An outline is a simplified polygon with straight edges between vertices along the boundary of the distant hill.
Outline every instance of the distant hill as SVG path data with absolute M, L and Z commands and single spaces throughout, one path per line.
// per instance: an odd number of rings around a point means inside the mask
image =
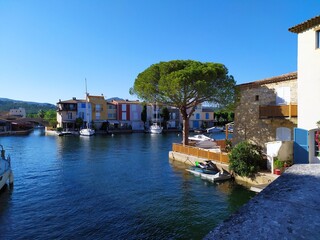
M 49 110 L 56 109 L 56 106 L 52 104 L 46 103 L 29 102 L 27 101 L 16 100 L 4 98 L 0 98 L 0 112 L 7 112 L 11 109 L 18 108 L 20 107 L 25 109 L 27 114 L 39 113 L 38 112 L 39 110 L 43 110 L 45 111 Z

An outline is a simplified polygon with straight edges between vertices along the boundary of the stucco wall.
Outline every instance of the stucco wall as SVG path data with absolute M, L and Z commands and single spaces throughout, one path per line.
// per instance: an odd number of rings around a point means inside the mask
M 315 110 L 315 106 L 319 106 L 320 102 L 319 94 L 320 88 L 320 48 L 316 49 L 316 35 L 315 30 L 320 30 L 320 24 L 315 28 L 313 28 L 298 34 L 298 84 L 299 94 L 298 98 L 299 104 L 298 108 L 299 116 L 303 116 L 298 119 L 298 127 L 309 130 L 315 128 L 316 128 L 316 122 L 320 120 L 320 112 Z
M 295 80 L 291 80 L 259 85 L 249 85 L 243 88 L 240 88 L 240 100 L 235 111 L 235 124 L 233 136 L 233 143 L 234 145 L 242 141 L 247 140 L 262 146 L 267 142 L 276 140 L 276 129 L 279 127 L 286 127 L 291 129 L 291 135 L 293 139 L 293 128 L 296 127 L 296 118 L 287 119 L 281 118 L 259 119 L 259 106 L 264 105 L 276 105 L 276 89 L 280 87 L 290 87 L 290 99 L 292 103 L 297 103 L 297 81 Z

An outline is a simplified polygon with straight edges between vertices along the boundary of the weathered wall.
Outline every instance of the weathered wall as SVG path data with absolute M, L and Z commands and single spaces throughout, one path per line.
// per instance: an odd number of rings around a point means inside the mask
M 290 99 L 291 103 L 297 103 L 297 82 L 295 78 L 294 80 L 275 82 L 260 85 L 256 84 L 249 85 L 240 89 L 240 100 L 235 111 L 235 127 L 233 135 L 233 143 L 234 145 L 240 141 L 249 140 L 262 146 L 267 142 L 276 140 L 276 129 L 279 127 L 286 127 L 290 129 L 293 137 L 293 128 L 296 127 L 296 118 L 287 119 L 281 118 L 259 119 L 259 106 L 266 105 L 276 105 L 276 89 L 280 87 L 290 87 Z

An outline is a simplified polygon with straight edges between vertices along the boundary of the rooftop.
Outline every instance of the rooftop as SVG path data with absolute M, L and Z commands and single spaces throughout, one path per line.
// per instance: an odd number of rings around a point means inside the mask
M 311 28 L 316 26 L 320 24 L 320 16 L 316 16 L 316 17 L 310 19 L 302 23 L 292 27 L 288 29 L 291 32 L 296 33 L 300 33 Z
M 292 80 L 296 80 L 297 78 L 297 72 L 292 72 L 290 73 L 289 73 L 278 76 L 273 77 L 260 80 L 252 82 L 241 84 L 237 85 L 237 87 L 241 88 L 245 87 L 260 86 L 266 84 L 274 83 L 284 81 Z

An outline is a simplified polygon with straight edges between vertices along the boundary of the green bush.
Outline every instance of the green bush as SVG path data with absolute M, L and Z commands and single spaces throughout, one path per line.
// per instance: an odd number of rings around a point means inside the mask
M 229 168 L 233 171 L 240 176 L 247 177 L 254 177 L 255 173 L 257 173 L 259 169 L 259 163 L 263 160 L 262 149 L 261 147 L 250 143 L 246 141 L 242 142 L 241 142 L 234 147 L 231 151 L 230 155 L 229 156 Z

